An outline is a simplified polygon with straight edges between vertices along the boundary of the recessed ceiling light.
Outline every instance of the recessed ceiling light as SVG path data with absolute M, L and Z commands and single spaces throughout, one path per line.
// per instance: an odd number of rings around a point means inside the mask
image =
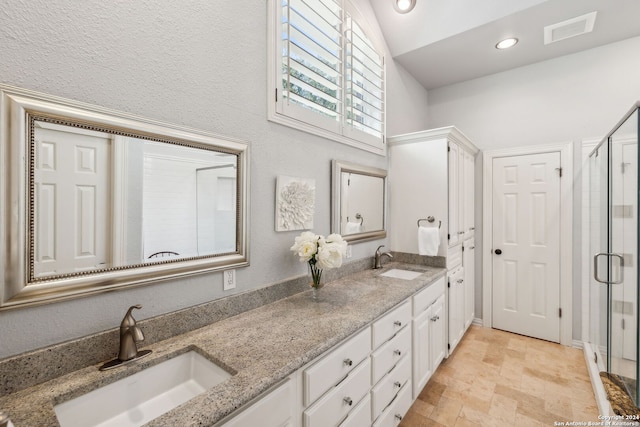
M 398 13 L 403 13 L 401 14 L 407 13 L 412 10 L 415 6 L 416 2 L 416 0 L 392 0 L 394 8 Z
M 507 49 L 514 46 L 518 43 L 518 39 L 516 38 L 507 38 L 497 43 L 495 47 L 498 49 Z

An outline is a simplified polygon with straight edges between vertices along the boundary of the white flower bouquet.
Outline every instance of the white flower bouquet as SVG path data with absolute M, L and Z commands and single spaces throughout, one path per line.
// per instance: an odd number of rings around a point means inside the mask
M 325 238 L 310 231 L 305 231 L 299 236 L 295 238 L 295 244 L 289 249 L 298 255 L 301 262 L 307 262 L 310 268 L 313 281 L 312 287 L 316 289 L 320 287 L 320 282 L 323 269 L 337 268 L 341 266 L 343 258 L 346 254 L 347 246 L 347 242 L 338 234 L 331 234 Z

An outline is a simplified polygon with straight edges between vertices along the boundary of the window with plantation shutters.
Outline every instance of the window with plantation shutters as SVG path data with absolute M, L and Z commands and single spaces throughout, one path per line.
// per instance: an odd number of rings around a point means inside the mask
M 269 119 L 289 126 L 384 155 L 384 59 L 382 54 L 367 34 L 357 11 L 344 0 L 270 0 L 272 49 L 269 55 L 272 66 L 269 89 L 273 95 L 269 108 Z

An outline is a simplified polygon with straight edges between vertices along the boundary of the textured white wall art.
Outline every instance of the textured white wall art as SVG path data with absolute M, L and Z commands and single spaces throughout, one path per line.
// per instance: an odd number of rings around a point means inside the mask
M 275 227 L 276 231 L 285 231 L 311 229 L 314 225 L 315 193 L 315 180 L 283 176 L 278 176 L 276 186 L 276 208 L 275 216 L 276 222 Z

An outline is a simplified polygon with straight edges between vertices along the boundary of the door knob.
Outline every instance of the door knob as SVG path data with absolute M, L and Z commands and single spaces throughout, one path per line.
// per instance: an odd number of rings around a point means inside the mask
M 502 254 L 502 250 L 501 249 L 497 249 L 493 252 L 496 252 L 494 253 L 498 255 Z

